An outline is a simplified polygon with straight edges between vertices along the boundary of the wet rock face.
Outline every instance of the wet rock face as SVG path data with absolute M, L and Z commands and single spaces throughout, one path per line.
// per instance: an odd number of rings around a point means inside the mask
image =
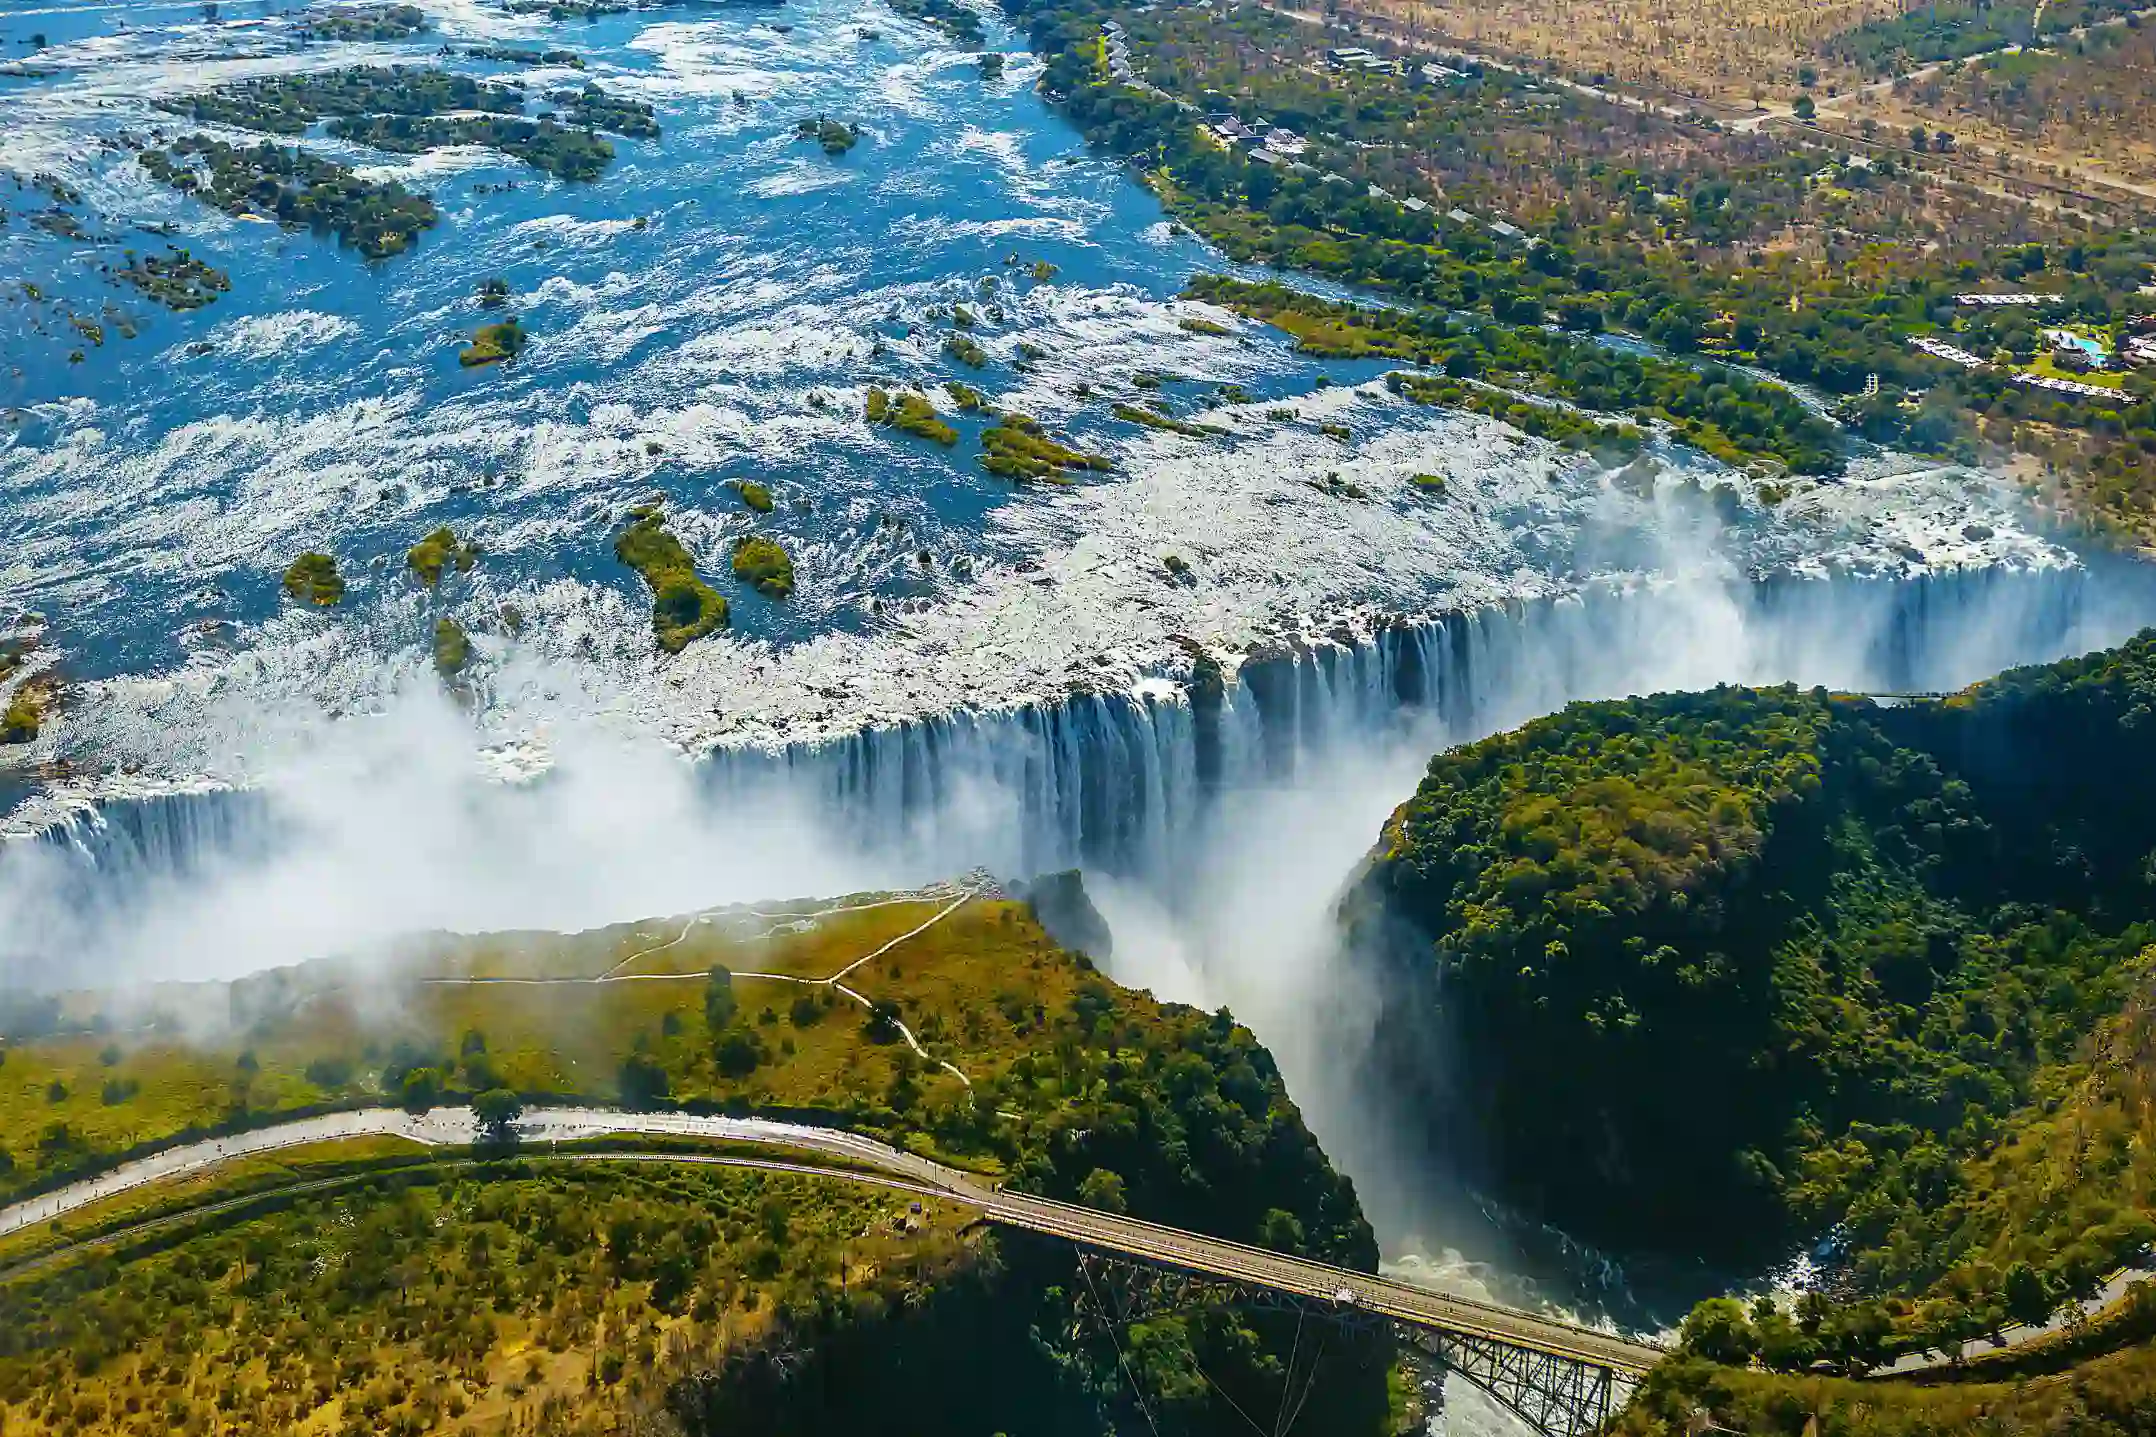
M 1073 869 L 1041 876 L 1015 887 L 1014 895 L 1029 905 L 1042 928 L 1060 945 L 1103 963 L 1113 956 L 1113 941 L 1110 929 L 1084 889 L 1081 871 Z

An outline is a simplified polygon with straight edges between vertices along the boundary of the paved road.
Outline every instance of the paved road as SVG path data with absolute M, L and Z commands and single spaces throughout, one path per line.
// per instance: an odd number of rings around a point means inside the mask
M 2043 1324 L 2018 1324 L 2003 1329 L 1997 1337 L 1985 1336 L 1963 1343 L 1958 1358 L 1967 1361 L 2002 1352 L 2060 1334 L 2080 1320 L 2094 1317 L 2122 1300 L 2133 1286 L 2156 1276 L 2156 1267 L 2145 1263 L 2114 1271 L 2091 1297 L 2062 1307 Z M 1887 1366 L 1874 1370 L 1875 1377 L 1943 1368 L 1957 1360 L 1954 1354 L 1942 1348 L 1906 1355 Z
M 875 1170 L 839 1172 L 807 1163 L 789 1168 L 928 1193 L 975 1207 L 990 1221 L 1083 1244 L 1100 1250 L 1315 1299 L 1342 1302 L 1385 1316 L 1431 1328 L 1483 1337 L 1631 1375 L 1643 1373 L 1664 1355 L 1659 1349 L 1522 1311 L 1442 1294 L 1399 1281 L 990 1186 L 969 1174 L 845 1131 L 754 1119 L 580 1108 L 531 1110 L 517 1126 L 528 1151 L 549 1143 L 612 1135 L 676 1136 L 726 1140 L 808 1152 Z M 469 1145 L 479 1134 L 472 1111 L 457 1107 L 415 1115 L 392 1109 L 370 1109 L 296 1121 L 221 1140 L 191 1144 L 127 1164 L 109 1174 L 0 1210 L 0 1236 L 125 1192 L 251 1155 L 343 1138 L 392 1134 L 430 1145 Z M 577 1154 L 579 1160 L 718 1162 L 721 1155 L 644 1153 L 631 1155 Z
M 147 1185 L 201 1172 L 240 1158 L 346 1139 L 392 1135 L 430 1146 L 468 1146 L 479 1138 L 478 1125 L 469 1108 L 441 1108 L 416 1116 L 400 1109 L 372 1108 L 296 1120 L 224 1138 L 182 1145 L 125 1164 L 105 1174 L 0 1210 L 1 1237 Z M 725 1116 L 621 1111 L 599 1108 L 542 1108 L 528 1111 L 518 1130 L 526 1142 L 536 1144 L 617 1135 L 677 1136 L 781 1146 L 863 1163 L 947 1188 L 958 1173 L 926 1160 L 840 1130 Z

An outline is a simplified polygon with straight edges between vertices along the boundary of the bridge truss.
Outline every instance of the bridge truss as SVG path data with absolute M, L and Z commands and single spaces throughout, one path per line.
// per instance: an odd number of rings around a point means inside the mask
M 1484 1391 L 1543 1437 L 1591 1437 L 1605 1428 L 1628 1397 L 1637 1379 L 1613 1369 L 1490 1338 L 1390 1319 L 1352 1304 L 1307 1297 L 1266 1286 L 1164 1267 L 1082 1246 L 1078 1250 L 1081 1284 L 1077 1304 L 1082 1322 L 1107 1334 L 1121 1350 L 1120 1332 L 1131 1324 L 1209 1304 L 1228 1304 L 1248 1310 L 1290 1313 L 1346 1332 L 1386 1329 Z M 1276 1433 L 1288 1433 L 1316 1377 L 1314 1356 L 1299 1399 L 1293 1394 L 1298 1372 L 1292 1357 Z M 1143 1393 L 1138 1393 L 1139 1405 L 1151 1416 Z

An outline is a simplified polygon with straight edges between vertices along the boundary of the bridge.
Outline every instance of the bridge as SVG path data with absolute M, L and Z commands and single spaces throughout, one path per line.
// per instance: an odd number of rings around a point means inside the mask
M 1583 1437 L 1604 1427 L 1643 1374 L 1665 1355 L 1661 1349 L 1539 1314 L 1446 1294 L 1394 1279 L 1003 1188 L 971 1174 L 843 1130 L 724 1116 L 582 1108 L 532 1109 L 517 1125 L 521 1157 L 545 1161 L 707 1164 L 776 1170 L 865 1184 L 963 1204 L 993 1224 L 1066 1242 L 1078 1248 L 1091 1316 L 1112 1334 L 1128 1323 L 1200 1302 L 1224 1300 L 1352 1328 L 1387 1328 L 1487 1392 L 1544 1437 Z M 397 1136 L 432 1146 L 469 1147 L 482 1135 L 470 1109 L 437 1109 L 422 1115 L 377 1107 L 298 1120 L 155 1153 L 68 1188 L 0 1209 L 0 1236 L 35 1226 L 145 1186 L 211 1168 L 244 1156 L 364 1136 Z M 304 1182 L 234 1200 L 203 1202 L 43 1253 L 0 1273 L 0 1279 L 21 1275 L 84 1246 L 110 1244 L 280 1193 L 326 1189 L 372 1176 L 363 1174 Z M 773 1158 L 690 1152 L 560 1150 L 562 1143 L 635 1136 L 690 1137 L 767 1147 Z

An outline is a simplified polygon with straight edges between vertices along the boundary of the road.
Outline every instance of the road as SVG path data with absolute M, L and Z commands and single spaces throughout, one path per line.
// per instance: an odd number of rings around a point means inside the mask
M 129 1162 L 107 1173 L 0 1210 L 1 1237 L 148 1185 L 202 1172 L 237 1159 L 328 1142 L 376 1136 L 400 1137 L 427 1146 L 467 1147 L 479 1138 L 479 1127 L 469 1108 L 438 1108 L 419 1116 L 393 1108 L 370 1108 L 300 1119 L 222 1138 L 181 1145 Z M 542 1108 L 530 1110 L 517 1127 L 526 1142 L 536 1144 L 618 1135 L 686 1137 L 779 1146 L 867 1164 L 945 1188 L 963 1174 L 843 1130 L 716 1115 L 623 1111 L 600 1108 Z
M 1395 1280 L 991 1186 L 964 1172 L 842 1130 L 730 1117 L 561 1107 L 532 1110 L 516 1126 L 527 1151 L 544 1157 L 543 1144 L 612 1135 L 698 1137 L 808 1152 L 859 1166 L 848 1171 L 795 1162 L 784 1169 L 919 1191 L 971 1206 L 992 1222 L 1077 1243 L 1105 1252 L 1359 1309 L 1419 1326 L 1489 1339 L 1636 1377 L 1664 1356 L 1660 1349 L 1535 1314 L 1443 1294 Z M 467 1146 L 479 1136 L 478 1122 L 467 1107 L 414 1114 L 392 1109 L 370 1109 L 303 1119 L 236 1136 L 180 1146 L 31 1201 L 0 1209 L 0 1235 L 13 1233 L 117 1195 L 252 1155 L 351 1137 L 394 1135 L 432 1146 Z M 760 1165 L 758 1160 L 675 1153 L 607 1154 L 579 1153 L 563 1158 Z M 330 1179 L 294 1187 L 325 1186 Z
M 2121 1301 L 2132 1287 L 2156 1275 L 2156 1265 L 2144 1263 L 2120 1269 L 2109 1276 L 2093 1296 L 2064 1306 L 2043 1324 L 2018 1324 L 2003 1329 L 1996 1338 L 1988 1336 L 1970 1340 L 1961 1345 L 1959 1360 L 1968 1361 L 2006 1351 L 2063 1333 L 2079 1321 L 2092 1318 Z M 1921 1353 L 1906 1354 L 1893 1363 L 1875 1370 L 1874 1377 L 1931 1370 L 1946 1367 L 1957 1361 L 1956 1355 L 1941 1348 Z

